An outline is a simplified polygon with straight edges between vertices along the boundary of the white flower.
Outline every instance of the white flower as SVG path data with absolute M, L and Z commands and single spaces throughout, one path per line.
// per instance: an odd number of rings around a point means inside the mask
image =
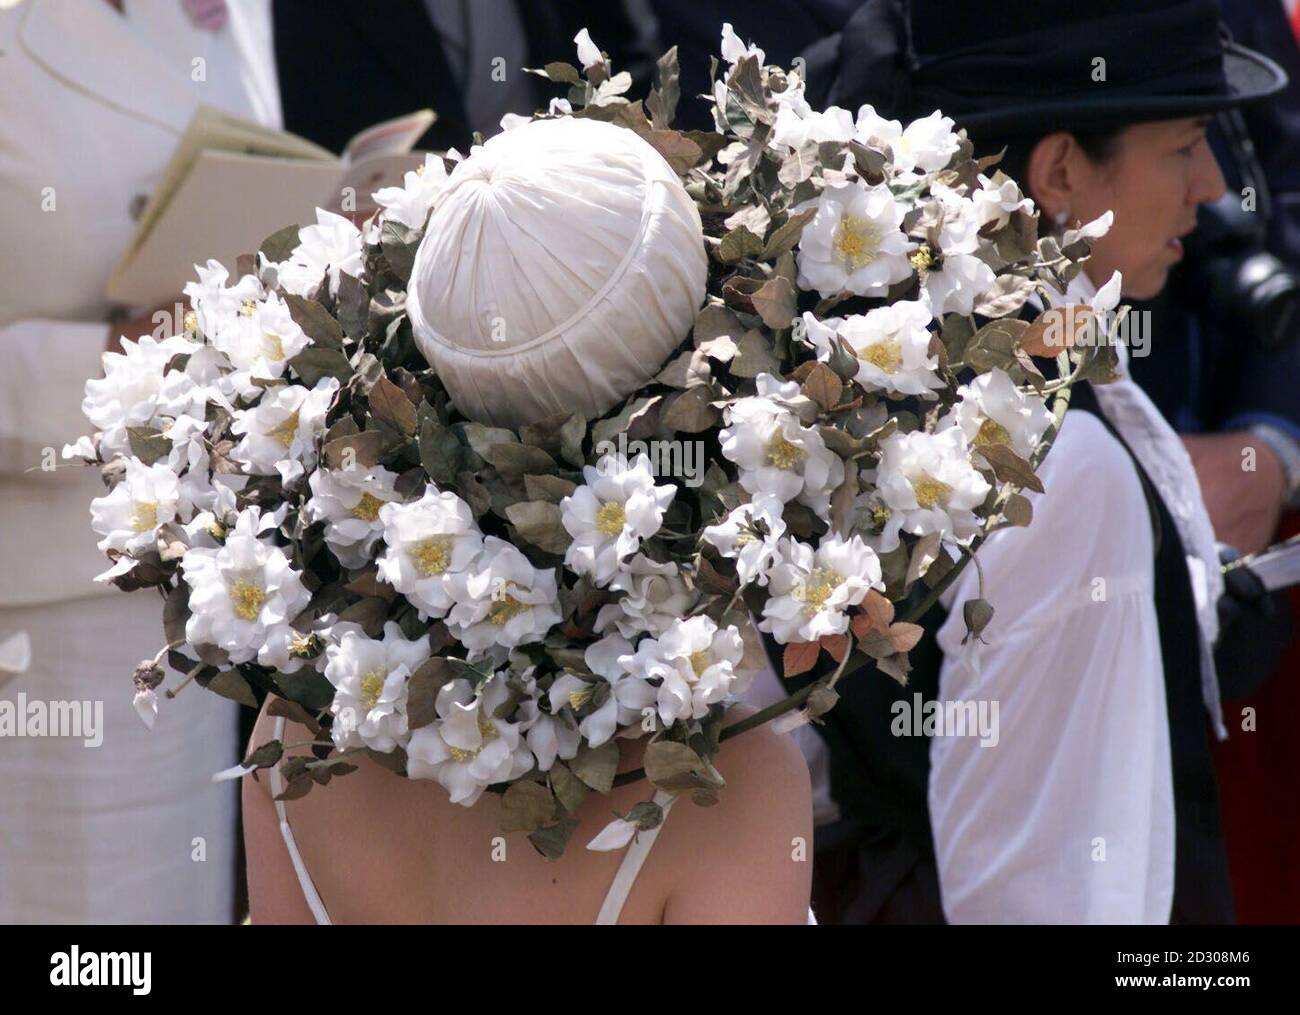
M 968 442 L 961 427 L 951 427 L 936 433 L 916 432 L 891 435 L 880 442 L 881 457 L 877 472 L 877 493 L 890 513 L 881 537 L 880 549 L 885 553 L 897 547 L 899 530 L 919 536 L 937 532 L 946 540 L 964 542 L 978 533 L 979 521 L 973 511 L 982 504 L 990 489 L 989 484 L 970 462 Z
M 244 275 L 233 285 L 225 286 L 230 274 L 219 260 L 209 259 L 205 266 L 194 265 L 198 280 L 189 282 L 182 288 L 195 314 L 199 330 L 206 336 L 214 336 L 220 333 L 230 321 L 237 317 L 247 303 L 259 301 L 264 295 L 262 283 L 254 275 Z
M 133 708 L 148 730 L 152 730 L 155 726 L 158 714 L 158 699 L 155 691 L 151 689 L 141 689 L 136 692 L 133 698 Z
M 727 409 L 727 426 L 719 433 L 722 454 L 739 466 L 741 486 L 753 495 L 768 493 L 784 501 L 796 499 L 818 512 L 828 511 L 830 494 L 844 479 L 843 459 L 826 447 L 817 429 L 803 426 L 796 415 L 765 395 L 741 398 Z
M 881 565 L 875 552 L 857 534 L 847 540 L 836 535 L 823 538 L 816 550 L 792 537 L 781 540 L 781 561 L 771 571 L 768 584 L 769 598 L 763 607 L 763 618 L 758 625 L 759 630 L 771 633 L 779 643 L 816 641 L 826 635 L 844 634 L 848 626 L 847 609 L 860 603 L 870 588 L 883 588 Z
M 987 177 L 980 173 L 978 178 L 981 185 L 980 189 L 973 191 L 971 197 L 976 209 L 977 221 L 981 227 L 993 223 L 995 229 L 1000 229 L 1008 224 L 1012 215 L 1020 211 L 1032 214 L 1034 210 L 1033 200 L 1024 196 L 1015 180 L 1005 176 L 1000 184 L 996 185 Z
M 154 549 L 158 527 L 176 520 L 179 495 L 177 475 L 164 464 L 145 465 L 136 458 L 126 460 L 126 476 L 105 496 L 91 501 L 92 528 L 104 538 L 97 545 L 101 551 L 115 550 L 134 555 Z
M 86 381 L 82 411 L 100 434 L 100 448 L 105 458 L 129 453 L 128 427 L 153 425 L 162 417 L 171 417 L 190 412 L 202 417 L 205 394 L 186 373 L 178 370 L 166 371 L 167 365 L 175 356 L 193 354 L 200 346 L 181 335 L 158 340 L 143 335 L 138 341 L 122 340 L 122 353 L 108 352 L 102 358 L 105 376 Z
M 814 111 L 802 97 L 800 88 L 800 94 L 790 96 L 779 102 L 778 110 L 773 128 L 772 140 L 775 144 L 784 145 L 797 150 L 809 142 L 848 142 L 854 138 L 854 121 L 850 111 L 837 107 L 831 107 L 822 112 Z
M 210 331 L 204 330 L 212 347 L 225 355 L 235 372 L 224 379 L 228 390 L 247 396 L 255 394 L 259 388 L 251 382 L 255 379 L 275 379 L 283 376 L 290 360 L 312 342 L 293 319 L 286 303 L 273 293 L 262 301 L 246 300 L 237 312 L 225 318 Z
M 924 251 L 920 268 L 925 298 L 937 314 L 952 312 L 971 314 L 975 300 L 993 285 L 996 277 L 992 269 L 976 255 L 980 246 L 978 209 L 974 203 L 946 186 L 935 184 L 930 190 L 940 217 L 939 228 L 939 251 Z
M 603 605 L 597 615 L 594 627 L 597 632 L 603 632 L 613 625 L 624 637 L 633 638 L 643 633 L 660 634 L 695 605 L 699 596 L 681 574 L 677 565 L 671 562 L 660 564 L 638 553 L 610 583 L 610 589 L 624 593 L 616 602 Z
M 715 546 L 722 555 L 735 560 L 737 575 L 742 585 L 757 581 L 762 587 L 767 584 L 769 570 L 777 560 L 779 542 L 786 529 L 783 517 L 784 503 L 776 496 L 759 493 L 750 502 L 733 509 L 722 523 L 706 527 L 702 534 L 703 539 Z
M 584 652 L 584 661 L 592 673 L 605 678 L 611 689 L 610 699 L 616 704 L 611 717 L 607 704 L 583 720 L 581 731 L 593 748 L 599 746 L 614 735 L 616 727 L 627 726 L 642 720 L 646 709 L 655 706 L 657 689 L 640 676 L 630 673 L 622 661 L 633 654 L 634 648 L 630 641 L 617 633 L 609 633 L 600 640 L 589 645 Z
M 973 450 L 977 452 L 983 447 L 998 444 L 1007 446 L 1026 461 L 1032 456 L 1053 419 L 1042 399 L 1019 390 L 1004 370 L 995 369 L 979 376 L 958 390 L 959 399 L 949 419 L 961 428 Z
M 395 622 L 390 621 L 384 625 L 383 637 L 375 641 L 356 629 L 345 631 L 337 641 L 326 648 L 325 676 L 336 689 L 330 711 L 334 718 L 331 728 L 332 739 L 339 750 L 363 745 L 381 752 L 390 752 L 403 743 L 408 733 L 406 712 L 408 679 L 431 654 L 428 639 L 407 640 Z
M 943 314 L 953 312 L 969 316 L 973 311 L 975 302 L 994 284 L 996 277 L 991 268 L 982 260 L 973 254 L 955 253 L 944 255 L 940 263 L 922 272 L 925 299 L 937 314 Z
M 276 266 L 279 285 L 287 291 L 303 297 L 308 296 L 328 277 L 330 294 L 337 294 L 340 274 L 345 273 L 360 279 L 364 273 L 363 238 L 359 229 L 350 220 L 317 207 L 317 224 L 303 227 L 299 231 L 299 243 L 286 260 Z
M 340 563 L 349 568 L 361 568 L 371 559 L 374 544 L 382 537 L 385 526 L 379 512 L 387 503 L 400 499 L 394 488 L 398 475 L 381 466 L 336 470 L 318 469 L 308 478 L 312 495 L 304 507 L 310 521 L 325 521 L 324 539 Z
M 1096 315 L 1100 316 L 1111 313 L 1118 304 L 1121 297 L 1122 283 L 1122 274 L 1118 271 L 1114 271 L 1110 279 L 1100 289 L 1090 302 L 1091 307 Z
M 628 845 L 635 837 L 640 828 L 639 822 L 620 818 L 616 818 L 611 821 L 587 844 L 586 849 L 594 851 L 613 851 L 621 849 Z
M 943 387 L 944 383 L 937 373 L 938 357 L 929 353 L 932 335 L 929 329 L 933 316 L 925 303 L 917 301 L 902 301 L 870 310 L 865 314 L 819 321 L 808 311 L 803 317 L 809 342 L 818 349 L 820 360 L 830 360 L 837 335 L 844 338 L 858 358 L 856 380 L 868 390 L 877 390 L 892 394 L 932 397 L 931 390 Z
M 442 618 L 455 602 L 449 583 L 451 578 L 465 571 L 475 561 L 484 542 L 469 506 L 453 492 L 440 492 L 430 484 L 419 501 L 409 504 L 387 503 L 380 508 L 379 517 L 387 550 L 377 564 L 379 577 L 405 596 L 418 609 L 421 619 Z
M 659 638 L 648 638 L 641 641 L 635 652 L 617 660 L 632 674 L 646 681 L 658 681 L 657 703 L 660 719 L 667 726 L 675 721 L 702 717 L 707 713 L 709 705 L 723 701 L 734 689 L 741 693 L 745 680 L 734 669 L 745 653 L 740 631 L 734 625 L 720 630 L 709 617 L 702 615 L 677 622 Z
M 741 60 L 749 56 L 755 56 L 759 65 L 762 66 L 766 63 L 765 52 L 756 46 L 746 46 L 736 34 L 730 23 L 724 23 L 722 28 L 720 53 L 724 61 L 733 66 Z
M 894 169 L 901 173 L 934 172 L 946 167 L 958 149 L 960 141 L 953 130 L 954 121 L 938 111 L 912 122 L 904 129 L 899 121 L 883 119 L 870 105 L 864 105 L 859 111 L 857 122 L 857 137 L 865 144 L 874 138 L 888 145 L 892 153 Z
M 299 385 L 283 385 L 267 390 L 257 405 L 250 409 L 237 411 L 231 424 L 231 432 L 243 437 L 229 456 L 242 464 L 250 475 L 273 475 L 279 473 L 285 483 L 289 483 L 315 464 L 317 438 L 324 429 L 327 414 L 340 386 L 336 378 L 324 377 L 312 389 Z
M 589 70 L 593 67 L 605 62 L 601 51 L 591 38 L 587 28 L 583 27 L 572 40 L 576 45 L 578 58 L 584 70 Z
M 383 210 L 382 217 L 387 221 L 393 221 L 414 229 L 423 229 L 434 201 L 447 185 L 448 177 L 443 159 L 434 153 L 428 153 L 422 166 L 404 174 L 402 187 L 389 187 L 378 190 L 371 196 Z
M 468 571 L 453 574 L 448 582 L 455 605 L 445 619 L 454 636 L 472 652 L 480 652 L 495 644 L 508 649 L 521 644 L 541 640 L 550 628 L 562 620 L 558 605 L 556 576 L 554 570 L 535 569 L 525 555 L 512 545 L 498 538 L 489 536 L 484 541 L 481 555 Z
M 524 674 L 524 685 L 527 696 L 518 706 L 519 728 L 524 733 L 529 748 L 535 758 L 539 771 L 550 771 L 556 759 L 569 760 L 575 757 L 582 741 L 582 736 L 573 712 L 592 700 L 590 685 L 570 673 L 563 673 L 555 679 L 546 695 L 550 711 L 543 710 L 531 666 Z
M 565 555 L 565 564 L 576 573 L 590 576 L 597 585 L 604 586 L 617 574 L 624 558 L 638 549 L 642 540 L 652 536 L 661 528 L 664 512 L 673 500 L 677 489 L 671 485 L 656 486 L 649 458 L 642 453 L 630 466 L 621 453 L 606 453 L 595 467 L 583 467 L 585 484 L 561 500 L 562 523 L 573 539 Z
M 908 258 L 912 245 L 900 228 L 905 212 L 886 186 L 868 187 L 858 181 L 838 186 L 827 186 L 816 202 L 816 214 L 804 229 L 799 242 L 798 283 L 803 289 L 814 289 L 826 298 L 846 290 L 861 296 L 884 295 L 892 284 L 908 278 L 913 270 Z
M 274 629 L 287 624 L 309 604 L 311 597 L 283 550 L 267 539 L 259 538 L 259 532 L 274 520 L 252 507 L 242 512 L 224 544 L 218 549 L 190 548 L 181 559 L 181 570 L 191 589 L 189 604 L 191 615 L 186 626 L 186 638 L 191 645 L 213 645 L 227 652 L 232 663 L 247 662 L 258 656 Z
M 462 678 L 451 681 L 439 691 L 436 702 L 437 720 L 412 732 L 406 747 L 408 776 L 417 779 L 435 779 L 448 791 L 452 802 L 472 807 L 488 785 L 510 781 L 526 773 L 533 765 L 533 756 L 523 743 L 519 725 L 494 716 L 509 695 L 505 680 L 498 674 L 488 680 L 475 695 L 469 682 Z
M 320 670 L 326 661 L 324 649 L 332 636 L 336 641 L 348 630 L 362 631 L 361 626 L 347 622 L 338 622 L 335 613 L 326 613 L 312 621 L 309 630 L 302 631 L 286 626 L 278 626 L 269 631 L 266 642 L 258 654 L 259 662 L 284 673 L 293 673 L 305 667 Z
M 1108 210 L 1092 221 L 1077 228 L 1068 229 L 1064 232 L 1061 242 L 1061 247 L 1065 248 L 1082 239 L 1091 241 L 1100 238 L 1108 233 L 1114 221 L 1114 212 Z

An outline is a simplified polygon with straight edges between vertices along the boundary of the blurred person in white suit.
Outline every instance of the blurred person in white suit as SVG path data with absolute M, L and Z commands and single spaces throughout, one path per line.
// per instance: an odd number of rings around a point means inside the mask
M 110 272 L 133 234 L 135 220 L 199 103 L 279 128 L 280 103 L 273 57 L 269 0 L 0 0 L 0 384 L 0 642 L 26 631 L 32 647 L 27 672 L 0 675 L 0 700 L 103 701 L 103 743 L 94 748 L 73 737 L 0 737 L 0 923 L 228 922 L 233 915 L 236 799 L 233 783 L 212 784 L 210 775 L 238 760 L 237 705 L 222 707 L 196 685 L 165 705 L 152 732 L 132 710 L 131 672 L 163 644 L 158 600 L 148 591 L 126 596 L 92 578 L 109 566 L 89 525 L 88 504 L 105 491 L 96 470 L 65 466 L 47 472 L 64 444 L 91 430 L 80 410 L 86 379 L 101 376 L 101 354 L 155 328 L 147 308 L 130 308 L 127 321 L 115 318 L 103 292 Z

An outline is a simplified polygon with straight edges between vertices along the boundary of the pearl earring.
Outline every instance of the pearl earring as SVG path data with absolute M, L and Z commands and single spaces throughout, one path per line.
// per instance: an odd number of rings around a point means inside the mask
M 1065 227 L 1070 218 L 1070 209 L 1063 209 L 1054 216 L 1054 222 L 1057 227 Z

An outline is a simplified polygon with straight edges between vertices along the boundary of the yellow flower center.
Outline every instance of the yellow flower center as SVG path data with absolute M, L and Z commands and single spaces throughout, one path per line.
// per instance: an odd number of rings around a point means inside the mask
M 702 676 L 711 664 L 710 656 L 707 650 L 699 650 L 690 654 L 689 659 L 693 672 L 697 677 Z
M 261 609 L 267 598 L 267 594 L 264 588 L 252 582 L 244 580 L 239 580 L 232 585 L 229 591 L 229 595 L 234 613 L 242 620 L 253 622 L 259 616 Z
M 596 514 L 596 528 L 604 535 L 613 537 L 619 535 L 624 529 L 626 518 L 624 504 L 616 501 L 607 501 L 599 508 Z
M 1005 445 L 1010 443 L 1010 435 L 1008 430 L 990 417 L 983 421 L 972 442 L 978 447 L 985 447 L 993 445 Z
M 267 358 L 277 361 L 285 359 L 285 355 L 280 335 L 269 332 L 264 332 L 262 337 L 263 347 L 263 351 Z
M 352 513 L 355 518 L 372 524 L 378 518 L 380 509 L 385 503 L 368 492 L 364 492 L 361 498 Z
M 786 439 L 778 430 L 766 444 L 766 455 L 768 464 L 786 471 L 791 471 L 804 459 L 806 452 Z
M 952 491 L 952 487 L 926 474 L 910 480 L 915 495 L 919 505 L 925 508 L 932 508 Z
M 882 238 L 880 232 L 870 220 L 857 216 L 845 214 L 841 219 L 833 241 L 833 246 L 846 268 L 856 271 L 876 260 Z
M 133 506 L 132 521 L 133 530 L 138 533 L 154 530 L 157 526 L 157 502 L 135 502 Z
M 295 633 L 291 638 L 291 654 L 301 657 L 306 657 L 312 654 L 315 648 L 315 634 L 307 634 Z
M 579 690 L 571 691 L 568 696 L 568 703 L 573 710 L 578 710 L 591 701 L 594 695 L 594 687 L 589 686 Z
M 183 320 L 183 329 L 185 334 L 192 336 L 196 335 L 198 331 L 198 318 L 196 313 L 192 310 L 185 313 Z
M 914 270 L 919 273 L 923 273 L 931 270 L 935 262 L 932 254 L 928 246 L 922 246 L 915 251 L 910 255 L 909 260 Z
M 267 436 L 276 441 L 284 447 L 289 448 L 293 443 L 299 424 L 299 411 L 295 411 L 278 426 L 269 432 Z
M 376 706 L 383 690 L 387 674 L 382 670 L 377 669 L 368 672 L 362 678 L 360 682 L 361 695 L 360 702 L 364 710 L 368 712 Z
M 413 546 L 410 552 L 410 557 L 418 569 L 426 576 L 438 575 L 445 571 L 450 562 L 451 536 L 434 536 L 425 539 Z
M 490 609 L 488 618 L 491 623 L 498 626 L 503 626 L 515 617 L 531 608 L 530 604 L 522 602 L 505 590 L 508 586 L 504 586 L 499 590 L 493 593 L 493 603 Z
M 830 568 L 815 567 L 802 587 L 794 591 L 794 598 L 804 601 L 803 614 L 812 617 L 823 608 L 839 586 L 844 580 L 842 576 Z
M 214 520 L 206 529 L 212 537 L 217 540 L 223 540 L 227 534 L 227 529 L 221 522 Z
M 249 299 L 245 299 L 241 305 L 241 313 L 246 318 L 251 318 L 254 314 L 257 306 L 256 301 Z
M 902 365 L 902 353 L 900 340 L 894 339 L 885 339 L 885 340 L 863 348 L 859 352 L 860 358 L 887 373 L 891 374 L 897 371 Z
M 480 747 L 470 750 L 448 746 L 448 750 L 453 760 L 462 763 L 474 760 L 487 744 L 498 737 L 499 733 L 492 719 L 480 708 L 477 720 L 481 741 Z

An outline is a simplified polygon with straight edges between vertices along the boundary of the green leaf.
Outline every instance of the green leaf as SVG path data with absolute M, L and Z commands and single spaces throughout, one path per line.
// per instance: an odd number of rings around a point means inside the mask
M 529 840 L 537 851 L 548 860 L 556 860 L 562 857 L 570 837 L 579 824 L 578 819 L 566 815 L 553 824 L 533 832 L 529 836 Z
M 574 813 L 590 791 L 588 787 L 574 775 L 564 762 L 557 759 L 553 764 L 549 774 L 552 790 L 556 798 L 568 813 Z
M 595 749 L 584 744 L 574 758 L 568 762 L 570 769 L 584 784 L 600 793 L 607 793 L 612 789 L 614 776 L 619 762 L 619 747 L 616 740 L 610 740 Z
M 998 444 L 979 445 L 978 450 L 992 468 L 996 477 L 1000 482 L 1013 484 L 1039 493 L 1043 493 L 1043 485 L 1028 463 L 1005 445 Z
M 656 63 L 656 86 L 646 102 L 654 127 L 661 130 L 670 128 L 680 99 L 680 75 L 677 46 L 672 46 Z
M 332 469 L 343 469 L 353 467 L 372 468 L 378 464 L 382 445 L 382 436 L 376 431 L 366 431 L 361 433 L 349 434 L 327 441 L 323 450 L 326 466 Z
M 338 320 L 320 303 L 292 293 L 286 293 L 284 299 L 292 318 L 317 347 L 341 350 L 343 346 L 344 332 Z
M 454 433 L 431 416 L 426 416 L 420 424 L 418 445 L 421 462 L 431 481 L 443 488 L 452 485 L 463 464 L 464 450 Z
M 310 712 L 318 712 L 328 707 L 332 703 L 334 696 L 334 687 L 320 672 L 309 667 L 304 667 L 293 673 L 276 672 L 274 679 L 282 697 L 298 703 Z
M 790 216 L 787 221 L 772 233 L 760 255 L 760 259 L 765 261 L 774 259 L 781 254 L 793 249 L 797 243 L 805 226 L 816 214 L 816 208 L 810 208 Z
M 414 436 L 417 429 L 417 418 L 416 407 L 402 390 L 385 376 L 381 376 L 376 382 L 369 392 L 369 402 L 372 414 L 375 419 L 403 435 L 409 437 Z
M 279 740 L 272 740 L 261 745 L 246 756 L 242 763 L 244 767 L 261 769 L 271 767 L 278 763 L 284 755 L 283 746 Z
M 774 330 L 779 330 L 791 327 L 796 312 L 796 296 L 794 288 L 786 278 L 779 276 L 769 280 L 750 296 L 755 310 L 766 325 Z
M 144 426 L 128 426 L 127 431 L 130 448 L 133 455 L 146 465 L 152 465 L 169 454 L 173 443 L 156 428 Z
M 571 495 L 577 488 L 574 482 L 555 475 L 524 475 L 525 491 L 530 501 L 546 501 L 557 505 L 566 497 Z
M 233 669 L 220 672 L 207 681 L 206 688 L 223 697 L 254 709 L 258 708 L 258 702 L 248 682 L 238 670 Z
M 513 782 L 502 796 L 500 830 L 504 833 L 522 831 L 533 833 L 550 823 L 556 812 L 556 800 L 549 789 L 541 783 L 529 780 Z
M 287 259 L 293 251 L 299 244 L 299 225 L 290 225 L 282 228 L 263 240 L 259 248 L 259 253 L 263 254 L 269 262 L 279 263 Z
M 756 257 L 764 251 L 764 244 L 762 238 L 756 235 L 748 228 L 742 225 L 726 234 L 717 248 L 717 258 L 725 264 L 734 264 L 746 258 Z
M 348 382 L 353 373 L 351 363 L 341 351 L 332 348 L 309 346 L 289 360 L 289 365 L 302 379 L 305 385 L 313 388 L 321 378 L 328 376 L 335 377 L 342 383 Z
M 573 539 L 563 525 L 561 510 L 557 504 L 541 500 L 532 500 L 509 505 L 506 509 L 506 516 L 517 531 L 520 538 L 549 553 L 564 554 Z
M 407 723 L 410 729 L 419 729 L 437 720 L 436 700 L 441 689 L 454 676 L 446 659 L 434 657 L 425 661 L 408 679 Z

